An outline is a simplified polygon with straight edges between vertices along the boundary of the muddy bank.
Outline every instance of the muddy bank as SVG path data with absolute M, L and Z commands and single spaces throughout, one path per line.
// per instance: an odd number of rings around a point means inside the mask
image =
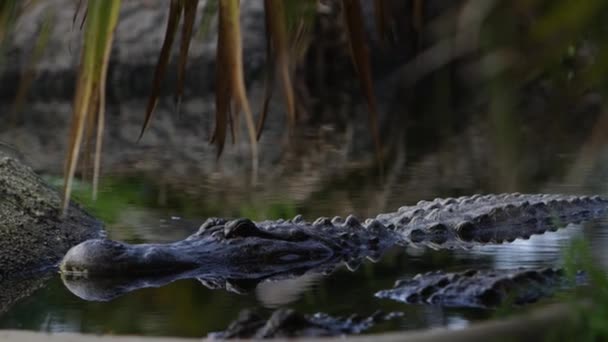
M 15 158 L 0 152 L 0 192 L 2 199 L 0 206 L 0 276 L 4 278 L 11 275 L 26 273 L 42 267 L 54 264 L 62 257 L 69 247 L 79 242 L 98 235 L 101 229 L 101 223 L 89 215 L 76 205 L 72 205 L 64 218 L 60 218 L 61 210 L 61 199 L 56 190 L 49 187 L 28 167 Z
M 65 217 L 61 219 L 61 199 L 56 190 L 49 187 L 27 166 L 16 157 L 0 151 L 0 294 L 0 312 L 4 311 L 17 299 L 30 293 L 45 282 L 39 273 L 55 265 L 70 247 L 89 238 L 99 236 L 102 228 L 101 223 L 85 212 L 78 205 L 71 205 Z M 33 275 L 34 280 L 24 280 Z

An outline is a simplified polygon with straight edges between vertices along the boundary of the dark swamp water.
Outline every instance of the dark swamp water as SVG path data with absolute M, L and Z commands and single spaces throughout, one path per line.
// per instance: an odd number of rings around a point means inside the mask
M 288 136 L 280 89 L 276 89 L 260 144 L 260 179 L 256 186 L 250 185 L 250 159 L 243 119 L 237 144 L 227 144 L 222 159 L 216 160 L 216 148 L 206 143 L 214 126 L 215 41 L 194 42 L 180 115 L 175 115 L 172 99 L 176 75 L 169 73 L 153 122 L 143 139 L 137 143 L 158 51 L 164 34 L 166 0 L 125 1 L 108 76 L 108 102 L 100 198 L 93 204 L 90 199 L 90 185 L 78 182 L 74 196 L 104 222 L 110 238 L 136 243 L 178 240 L 189 235 L 208 217 L 248 217 L 255 220 L 289 218 L 301 213 L 308 221 L 320 216 L 351 215 L 364 218 L 434 198 L 505 192 L 582 194 L 608 196 L 608 112 L 606 108 L 606 64 L 605 29 L 589 30 L 605 26 L 606 2 L 532 1 L 537 7 L 509 1 L 424 1 L 428 37 L 419 37 L 407 20 L 400 20 L 402 38 L 395 51 L 388 51 L 371 41 L 372 65 L 379 108 L 379 129 L 385 153 L 382 175 L 376 165 L 365 100 L 353 70 L 347 42 L 328 25 L 313 42 L 304 65 L 295 78 L 301 112 L 296 129 Z M 374 297 L 376 291 L 391 288 L 396 280 L 432 270 L 457 271 L 468 269 L 562 266 L 565 251 L 576 238 L 585 239 L 598 265 L 608 269 L 608 219 L 599 219 L 513 242 L 458 250 L 437 250 L 411 247 L 395 249 L 375 263 L 367 261 L 354 271 L 343 265 L 327 275 L 311 271 L 297 278 L 262 282 L 240 293 L 208 288 L 195 279 L 177 281 L 162 287 L 136 290 L 107 302 L 86 301 L 71 292 L 58 274 L 50 274 L 44 286 L 0 314 L 0 329 L 23 329 L 48 332 L 70 332 L 201 337 L 227 327 L 243 308 L 269 312 L 281 306 L 307 314 L 321 312 L 336 316 L 369 315 L 378 310 L 404 313 L 398 318 L 379 324 L 365 333 L 447 326 L 454 329 L 507 314 L 517 314 L 561 299 L 556 296 L 525 307 L 490 309 L 465 309 L 406 304 Z M 0 147 L 20 156 L 51 183 L 60 188 L 78 53 L 71 51 L 78 37 L 72 27 L 73 8 L 69 0 L 47 0 L 20 19 L 23 28 L 10 43 L 0 85 Z M 263 101 L 264 22 L 262 1 L 242 1 L 246 78 L 252 108 L 260 108 Z M 29 93 L 19 111 L 13 105 L 20 80 L 46 6 L 53 7 L 57 16 L 47 52 L 41 59 Z M 558 19 L 565 13 L 591 16 L 569 21 L 585 27 L 562 27 Z M 91 176 L 85 166 L 81 177 Z M 585 11 L 571 10 L 575 3 Z M 334 20 L 328 13 L 324 25 Z M 408 1 L 394 0 L 401 7 Z
M 486 245 L 464 250 L 435 250 L 428 248 L 412 248 L 394 249 L 377 263 L 366 262 L 354 271 L 342 266 L 330 274 L 318 274 L 313 271 L 292 279 L 262 282 L 243 293 L 209 289 L 196 280 L 180 280 L 159 288 L 140 289 L 107 302 L 86 301 L 71 293 L 58 275 L 53 275 L 47 285 L 21 301 L 0 317 L 0 328 L 46 331 L 68 331 L 94 333 L 186 336 L 199 337 L 224 328 L 237 317 L 240 310 L 253 308 L 268 312 L 280 307 L 294 308 L 303 313 L 323 312 L 338 316 L 348 316 L 354 313 L 368 315 L 377 310 L 403 312 L 402 316 L 376 326 L 367 332 L 394 331 L 443 326 L 458 329 L 475 322 L 495 317 L 504 312 L 514 314 L 557 300 L 549 298 L 527 307 L 510 307 L 497 310 L 445 308 L 427 305 L 409 305 L 375 297 L 374 292 L 392 287 L 395 280 L 431 270 L 457 271 L 472 268 L 508 268 L 562 265 L 564 251 L 574 238 L 581 237 L 588 241 L 599 263 L 608 265 L 601 252 L 608 246 L 608 220 L 601 220 L 571 225 L 557 231 L 497 245 Z M 220 191 L 221 185 L 206 184 L 205 188 L 216 187 L 197 209 L 204 214 L 196 215 L 196 208 L 182 206 L 175 198 L 170 196 L 165 205 L 154 204 L 161 192 L 158 188 L 144 181 L 132 179 L 117 181 L 104 188 L 99 202 L 93 211 L 106 219 L 109 235 L 114 238 L 133 242 L 168 241 L 182 238 L 193 232 L 207 216 L 248 216 L 256 219 L 286 217 L 302 212 L 308 220 L 320 216 L 345 215 L 351 212 L 363 217 L 428 198 L 508 191 L 591 194 L 606 194 L 605 187 L 608 180 L 602 161 L 602 147 L 593 149 L 595 155 L 580 155 L 581 149 L 567 149 L 542 156 L 555 173 L 546 173 L 538 182 L 525 173 L 514 182 L 507 171 L 502 177 L 489 166 L 479 170 L 474 157 L 468 164 L 452 167 L 453 156 L 451 150 L 461 147 L 447 139 L 447 143 L 419 158 L 413 156 L 411 165 L 401 164 L 388 171 L 394 179 L 389 186 L 379 186 L 376 168 L 345 170 L 303 200 L 296 200 L 298 191 L 289 191 L 290 195 L 251 191 L 228 195 Z M 215 201 L 225 203 L 223 207 L 204 205 Z M 516 164 L 508 170 L 521 170 L 525 166 Z M 487 184 L 474 184 L 479 179 L 489 180 Z M 120 204 L 115 193 L 125 198 Z M 481 138 L 468 136 L 473 140 Z

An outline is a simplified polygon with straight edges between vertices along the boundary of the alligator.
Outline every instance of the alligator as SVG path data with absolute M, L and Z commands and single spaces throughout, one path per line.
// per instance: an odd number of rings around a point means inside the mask
M 378 323 L 400 317 L 402 313 L 395 312 L 385 313 L 378 311 L 367 317 L 354 314 L 347 318 L 333 317 L 324 313 L 318 313 L 311 315 L 305 315 L 290 309 L 281 308 L 274 311 L 267 320 L 262 315 L 251 310 L 244 310 L 240 312 L 238 318 L 234 321 L 223 331 L 210 333 L 208 337 L 212 339 L 251 338 L 257 339 L 268 338 L 303 337 L 312 337 L 335 336 L 351 334 L 358 334 L 369 329 Z
M 419 274 L 412 278 L 397 281 L 392 289 L 376 292 L 376 298 L 387 298 L 411 304 L 429 304 L 450 307 L 463 307 L 492 308 L 507 304 L 520 305 L 531 303 L 548 296 L 561 289 L 586 283 L 586 275 L 581 271 L 569 278 L 562 269 L 550 268 L 541 268 L 537 269 L 519 268 L 520 269 L 497 270 L 476 270 L 472 269 L 458 272 L 447 273 L 442 271 L 435 271 Z
M 251 281 L 303 273 L 309 270 L 328 269 L 343 262 L 354 269 L 366 258 L 376 262 L 390 247 L 412 244 L 441 248 L 466 248 L 482 243 L 499 243 L 538 234 L 574 223 L 602 216 L 608 207 L 608 201 L 598 196 L 503 194 L 440 199 L 421 201 L 415 205 L 402 207 L 398 211 L 380 215 L 362 222 L 353 216 L 328 218 L 322 217 L 310 223 L 299 216 L 289 220 L 255 222 L 243 218 L 231 220 L 209 218 L 197 232 L 183 240 L 170 243 L 129 244 L 107 239 L 90 239 L 71 248 L 60 263 L 60 270 L 66 277 L 115 278 L 120 280 L 97 294 L 90 294 L 91 284 L 79 288 L 86 294 L 103 301 L 140 287 L 161 285 L 182 278 L 198 278 L 205 284 L 228 288 L 231 281 Z

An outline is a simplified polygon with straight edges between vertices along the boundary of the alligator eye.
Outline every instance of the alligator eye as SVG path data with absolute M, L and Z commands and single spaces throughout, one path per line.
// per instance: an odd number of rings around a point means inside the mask
M 228 238 L 239 237 L 256 236 L 261 234 L 261 232 L 255 224 L 255 223 L 250 220 L 246 218 L 240 218 L 229 222 L 225 225 L 224 232 L 225 237 Z

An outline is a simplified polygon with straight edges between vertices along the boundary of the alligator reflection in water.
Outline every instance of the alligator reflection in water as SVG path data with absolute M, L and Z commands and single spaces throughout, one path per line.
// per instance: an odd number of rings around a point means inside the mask
M 291 279 L 296 278 L 304 274 L 309 275 L 318 275 L 330 273 L 336 264 L 331 264 L 324 267 L 308 268 L 295 268 L 282 272 L 259 277 L 252 275 L 241 274 L 227 277 L 213 272 L 205 272 L 200 269 L 180 273 L 161 275 L 143 275 L 135 277 L 130 276 L 92 277 L 88 276 L 62 273 L 61 278 L 66 288 L 80 298 L 90 301 L 109 301 L 124 294 L 143 288 L 156 287 L 161 287 L 182 279 L 195 279 L 204 286 L 212 290 L 220 289 L 239 294 L 245 294 L 255 289 L 259 283 L 268 280 L 276 281 L 284 279 Z
M 522 269 L 511 270 L 471 270 L 455 273 L 447 273 L 440 271 L 430 272 L 418 275 L 411 279 L 398 280 L 393 289 L 376 292 L 376 297 L 383 298 L 388 298 L 407 303 L 425 303 L 453 307 L 478 307 L 482 308 L 497 307 L 508 302 L 518 305 L 532 303 L 544 297 L 552 295 L 556 291 L 570 286 L 584 284 L 586 276 L 580 272 L 571 280 L 566 277 L 564 270 L 551 268 L 533 269 Z
M 256 223 L 246 219 L 231 220 L 209 219 L 198 232 L 184 240 L 168 244 L 151 244 L 133 245 L 107 240 L 90 240 L 74 247 L 67 253 L 61 265 L 68 286 L 81 297 L 96 300 L 107 300 L 138 288 L 162 285 L 178 279 L 197 278 L 210 287 L 218 287 L 235 290 L 248 288 L 262 280 L 290 277 L 313 270 L 317 272 L 329 271 L 344 260 L 352 269 L 366 258 L 377 260 L 390 247 L 395 245 L 418 244 L 439 248 L 469 247 L 483 243 L 497 243 L 527 237 L 573 223 L 603 215 L 608 203 L 604 198 L 583 196 L 502 194 L 421 201 L 416 206 L 401 207 L 398 212 L 379 215 L 362 223 L 353 217 L 328 219 L 320 218 L 313 223 L 306 222 L 300 216 L 290 220 L 267 221 Z M 68 280 L 73 276 L 87 275 L 88 280 Z
M 255 312 L 248 310 L 243 310 L 237 319 L 230 324 L 226 330 L 209 334 L 209 338 L 216 339 L 245 338 L 253 338 L 257 339 L 264 338 L 297 337 L 315 337 L 330 336 L 360 333 L 369 329 L 377 323 L 399 317 L 402 313 L 387 313 L 377 312 L 368 317 L 353 315 L 347 318 L 334 317 L 321 313 L 310 315 L 304 315 L 290 309 L 278 309 L 273 312 L 269 318 L 265 319 Z

